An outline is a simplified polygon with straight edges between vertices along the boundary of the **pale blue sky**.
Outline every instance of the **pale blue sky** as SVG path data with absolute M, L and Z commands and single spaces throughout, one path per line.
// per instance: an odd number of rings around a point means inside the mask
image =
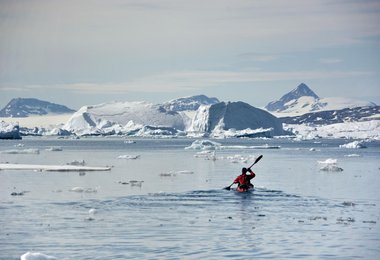
M 121 101 L 144 100 L 157 103 L 184 96 L 204 94 L 226 101 L 242 100 L 260 108 L 296 87 L 299 83 L 304 82 L 322 97 L 338 96 L 356 98 L 380 103 L 380 1 L 300 0 L 285 1 L 205 0 L 180 1 L 168 0 L 109 0 L 105 1 L 73 0 L 0 0 L 0 107 L 4 106 L 12 97 L 33 97 L 67 105 L 76 109 L 83 105 L 94 104 L 116 100 Z

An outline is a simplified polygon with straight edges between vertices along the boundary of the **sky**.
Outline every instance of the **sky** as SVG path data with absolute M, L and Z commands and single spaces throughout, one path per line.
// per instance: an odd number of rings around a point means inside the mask
M 13 97 L 32 97 L 69 106 L 78 110 L 81 106 L 113 101 L 145 101 L 159 103 L 181 97 L 203 94 L 224 101 L 243 101 L 260 108 L 285 94 L 304 81 L 319 97 L 347 97 L 380 103 L 380 1 L 376 0 L 307 0 L 262 0 L 194 0 L 190 1 L 168 0 L 0 0 L 0 107 L 5 106 Z

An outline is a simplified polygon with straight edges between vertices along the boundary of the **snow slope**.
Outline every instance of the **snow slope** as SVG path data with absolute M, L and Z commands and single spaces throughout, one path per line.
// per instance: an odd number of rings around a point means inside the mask
M 58 114 L 73 113 L 75 111 L 65 106 L 45 101 L 33 98 L 13 98 L 0 112 L 0 117 L 27 117 L 31 115 L 37 115 Z
M 357 139 L 361 139 L 380 140 L 380 120 L 370 120 L 372 121 L 356 122 L 351 122 L 339 123 L 327 125 L 316 125 L 294 124 L 284 124 L 285 129 L 292 132 L 296 135 L 298 139 L 306 139 L 329 138 L 336 138 Z
M 347 108 L 374 106 L 377 105 L 371 102 L 353 99 L 349 98 L 337 97 L 333 97 L 321 98 L 314 93 L 306 84 L 302 83 L 298 87 L 281 97 L 279 100 L 271 102 L 264 108 L 271 112 L 278 117 L 294 116 L 298 116 L 307 113 L 321 111 L 333 110 L 337 110 Z

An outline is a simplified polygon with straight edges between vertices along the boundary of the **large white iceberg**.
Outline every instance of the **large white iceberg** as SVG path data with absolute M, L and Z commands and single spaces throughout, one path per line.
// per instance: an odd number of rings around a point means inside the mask
M 145 126 L 164 127 L 182 130 L 185 128 L 182 116 L 178 112 L 168 111 L 161 106 L 152 104 L 147 102 L 113 102 L 90 106 L 85 106 L 72 115 L 68 122 L 63 127 L 63 129 L 79 134 L 112 134 L 123 133 L 124 128 L 138 125 Z

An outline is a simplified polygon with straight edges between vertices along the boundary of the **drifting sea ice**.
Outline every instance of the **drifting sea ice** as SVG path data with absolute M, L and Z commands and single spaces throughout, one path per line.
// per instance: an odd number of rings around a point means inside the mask
M 47 151 L 62 151 L 64 150 L 60 147 L 50 147 L 45 150 Z
M 353 142 L 341 145 L 338 147 L 343 148 L 354 149 L 367 148 L 364 144 L 364 142 L 362 141 L 353 141 Z
M 132 160 L 139 159 L 140 157 L 140 155 L 121 155 L 116 158 L 118 159 L 127 159 Z
M 334 159 L 330 158 L 323 161 L 318 161 L 319 164 L 322 164 L 322 168 L 321 166 L 320 171 L 338 172 L 344 171 L 343 170 L 343 169 L 337 166 L 337 159 Z
M 0 153 L 7 154 L 38 154 L 40 153 L 39 149 L 25 149 L 21 150 L 9 150 L 1 151 Z
M 36 252 L 27 252 L 21 256 L 21 260 L 57 260 L 57 258 L 52 256 L 46 255 L 42 253 Z
M 193 156 L 196 158 L 204 158 L 206 160 L 213 160 L 213 161 L 217 160 L 216 156 L 215 151 L 206 150 L 204 151 L 198 152 Z
M 72 161 L 66 164 L 66 165 L 81 166 L 85 166 L 86 164 L 87 163 L 83 160 L 81 161 L 73 160 L 75 161 Z
M 358 154 L 350 154 L 346 155 L 343 156 L 347 157 L 360 157 L 360 155 Z
M 77 187 L 73 187 L 73 188 L 68 191 L 82 193 L 97 193 L 97 190 L 92 188 Z
M 215 142 L 208 140 L 196 140 L 189 146 L 184 148 L 186 149 L 203 150 L 215 150 L 220 149 L 221 145 L 220 143 Z

